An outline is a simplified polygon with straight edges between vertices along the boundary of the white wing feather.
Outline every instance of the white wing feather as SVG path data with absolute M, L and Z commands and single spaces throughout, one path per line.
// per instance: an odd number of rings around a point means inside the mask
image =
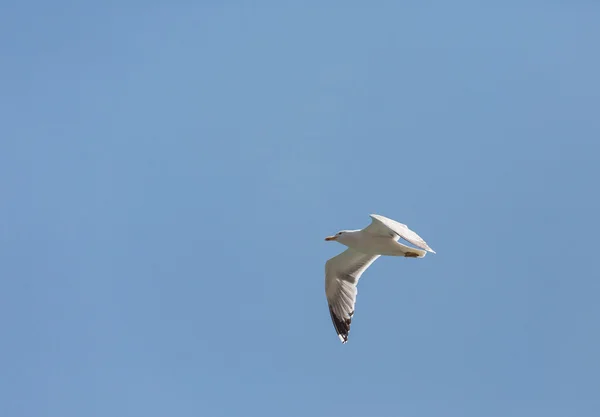
M 364 230 L 376 235 L 388 236 L 397 235 L 410 243 L 429 252 L 436 253 L 433 249 L 430 248 L 427 244 L 418 234 L 411 230 L 404 224 L 380 215 L 375 214 L 371 214 L 372 221 L 370 225 L 365 228 Z

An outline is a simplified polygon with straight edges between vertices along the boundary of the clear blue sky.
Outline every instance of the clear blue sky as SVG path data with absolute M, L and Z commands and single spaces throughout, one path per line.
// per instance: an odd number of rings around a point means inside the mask
M 0 414 L 7 417 L 236 416 L 587 417 L 600 416 L 600 270 L 598 263 L 600 152 L 600 4 L 590 1 L 563 2 L 513 1 L 487 8 L 463 0 L 408 7 L 400 2 L 304 2 L 304 7 L 271 2 L 78 2 L 33 0 L 0 2 L 0 366 Z M 324 262 L 344 249 L 322 238 L 341 229 L 367 226 L 370 213 L 381 213 L 411 226 L 438 252 L 423 259 L 380 258 L 362 278 L 349 344 L 341 345 L 331 324 L 324 293 Z

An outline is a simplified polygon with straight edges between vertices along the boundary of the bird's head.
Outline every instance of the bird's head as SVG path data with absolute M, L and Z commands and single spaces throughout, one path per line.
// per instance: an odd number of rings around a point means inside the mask
M 337 241 L 341 243 L 342 243 L 355 231 L 347 230 L 338 231 L 335 235 L 329 236 L 325 238 L 325 241 Z

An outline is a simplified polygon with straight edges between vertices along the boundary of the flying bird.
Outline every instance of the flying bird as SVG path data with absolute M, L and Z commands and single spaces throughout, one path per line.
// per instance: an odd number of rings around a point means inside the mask
M 358 281 L 367 268 L 380 256 L 397 256 L 411 258 L 423 258 L 427 252 L 435 253 L 420 236 L 403 224 L 383 216 L 371 213 L 371 224 L 362 230 L 342 230 L 332 236 L 326 237 L 325 241 L 336 241 L 348 247 L 345 251 L 327 261 L 325 265 L 325 290 L 332 321 L 339 338 L 344 345 L 347 341 L 351 322 L 355 308 Z M 411 248 L 398 242 L 401 238 L 422 249 Z

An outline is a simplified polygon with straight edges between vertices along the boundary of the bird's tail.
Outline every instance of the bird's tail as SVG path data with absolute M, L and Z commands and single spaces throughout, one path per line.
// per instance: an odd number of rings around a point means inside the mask
M 427 251 L 410 247 L 402 244 L 401 243 L 397 243 L 400 247 L 400 251 L 401 253 L 397 256 L 403 256 L 409 258 L 422 258 L 426 255 Z

